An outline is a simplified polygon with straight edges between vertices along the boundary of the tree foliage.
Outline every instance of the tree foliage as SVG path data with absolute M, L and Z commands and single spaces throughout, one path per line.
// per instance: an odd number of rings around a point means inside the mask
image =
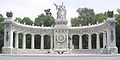
M 54 25 L 55 21 L 54 23 L 54 19 L 50 11 L 50 9 L 46 9 L 48 10 L 44 10 L 44 11 L 46 14 L 47 15 L 43 14 L 37 16 L 39 17 L 35 18 L 35 23 L 34 24 L 38 26 L 44 25 L 45 26 L 49 26 Z
M 23 20 L 19 17 L 15 17 L 17 18 L 13 21 L 16 21 L 20 23 L 23 23 Z
M 36 17 L 34 23 L 36 26 L 40 26 L 44 24 L 45 16 L 44 14 L 40 14 L 42 15 L 38 15 L 37 19 Z
M 3 46 L 4 38 L 4 28 L 2 23 L 4 20 L 4 16 L 3 18 L 2 14 L 0 14 L 0 53 L 1 51 Z
M 116 40 L 117 46 L 119 50 L 118 52 L 120 53 L 120 14 L 116 14 L 114 15 L 117 21 L 116 30 Z
M 78 18 L 74 17 L 76 18 L 71 18 L 71 22 L 73 26 L 79 26 L 80 25 L 82 21 Z
M 107 19 L 107 13 L 106 12 L 102 13 L 99 13 L 95 14 L 93 9 L 85 8 L 78 8 L 77 11 L 79 15 L 78 17 L 72 18 L 71 19 L 71 24 L 74 26 L 79 26 L 80 24 L 83 25 L 88 25 L 90 22 L 90 24 L 94 24 L 98 22 L 103 22 L 103 20 Z
M 104 22 L 102 21 L 107 19 L 107 13 L 105 12 L 103 13 L 99 13 L 95 15 L 95 18 L 96 22 Z
M 28 25 L 32 25 L 33 23 L 33 22 L 29 17 L 25 17 L 22 19 L 18 17 L 14 20 L 20 23 L 24 24 L 24 23 Z
M 87 25 L 89 23 L 93 23 L 91 24 L 95 23 L 95 14 L 93 9 L 85 8 L 79 8 L 77 9 L 78 15 L 79 13 L 78 19 L 81 20 L 82 24 L 81 22 L 82 25 Z M 83 21 L 84 21 L 84 22 L 83 23 Z

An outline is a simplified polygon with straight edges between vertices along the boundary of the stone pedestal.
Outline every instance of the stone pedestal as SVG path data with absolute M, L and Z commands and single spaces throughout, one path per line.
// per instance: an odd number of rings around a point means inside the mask
M 106 46 L 107 50 L 107 53 L 110 54 L 118 54 L 118 48 L 116 46 L 116 38 L 115 29 L 117 20 L 116 22 L 115 18 L 108 18 L 106 22 L 107 26 L 108 26 L 107 31 L 107 48 Z
M 54 46 L 53 51 L 58 52 L 60 54 L 64 53 L 62 52 L 67 52 L 68 50 L 68 26 L 64 24 L 58 24 L 60 25 L 55 25 L 54 28 Z
M 3 47 L 2 49 L 2 53 L 5 54 L 12 54 L 13 48 L 7 47 Z
M 4 45 L 2 49 L 2 53 L 7 54 L 12 54 L 13 46 L 13 36 L 12 23 L 12 21 L 13 23 L 12 18 L 8 18 L 4 20 L 6 21 L 2 22 L 4 23 Z
M 116 47 L 108 47 L 107 50 L 107 54 L 118 54 L 118 48 Z

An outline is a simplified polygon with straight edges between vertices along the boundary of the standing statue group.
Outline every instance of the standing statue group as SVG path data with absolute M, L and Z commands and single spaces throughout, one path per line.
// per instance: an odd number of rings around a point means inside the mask
M 66 12 L 67 12 L 64 5 L 63 6 L 63 1 L 61 6 L 60 4 L 59 6 L 54 3 L 55 7 L 56 5 L 56 10 L 58 10 L 57 13 L 57 19 L 64 20 L 66 19 Z

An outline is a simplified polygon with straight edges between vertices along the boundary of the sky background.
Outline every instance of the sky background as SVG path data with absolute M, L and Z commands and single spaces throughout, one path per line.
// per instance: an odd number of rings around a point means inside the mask
M 54 18 L 56 18 L 56 8 L 53 3 L 57 3 L 55 4 L 60 5 L 63 1 L 65 6 L 66 6 L 67 14 L 67 20 L 70 20 L 71 17 L 77 17 L 78 15 L 79 14 L 75 11 L 79 8 L 83 8 L 85 7 L 89 8 L 94 9 L 95 13 L 99 13 L 104 12 L 108 10 L 114 10 L 115 13 L 117 13 L 116 10 L 118 8 L 120 8 L 120 0 L 0 0 L 0 14 L 2 14 L 5 18 L 6 16 L 6 11 L 12 11 L 13 13 L 13 18 L 17 17 L 21 17 L 21 18 L 25 17 L 29 17 L 33 20 L 39 15 L 42 13 L 44 13 L 44 9 L 51 9 L 52 15 L 53 13 Z

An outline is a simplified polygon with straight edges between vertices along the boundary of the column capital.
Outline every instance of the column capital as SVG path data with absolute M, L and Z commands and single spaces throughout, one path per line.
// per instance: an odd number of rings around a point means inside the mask
M 79 34 L 77 35 L 82 36 L 84 34 Z
M 29 35 L 37 35 L 33 33 L 31 34 Z
M 40 34 L 40 36 L 44 36 L 46 34 Z
M 88 35 L 93 35 L 90 33 L 88 33 Z
M 22 32 L 24 33 L 21 34 L 26 35 L 27 33 Z
M 107 31 L 102 31 L 102 33 L 107 33 Z
M 94 34 L 101 34 L 98 32 L 96 33 Z
M 70 34 L 70 36 L 73 36 L 75 34 Z
M 15 31 L 15 33 L 18 33 L 16 34 L 21 33 L 19 31 Z
M 50 34 L 50 36 L 53 36 L 53 34 Z

